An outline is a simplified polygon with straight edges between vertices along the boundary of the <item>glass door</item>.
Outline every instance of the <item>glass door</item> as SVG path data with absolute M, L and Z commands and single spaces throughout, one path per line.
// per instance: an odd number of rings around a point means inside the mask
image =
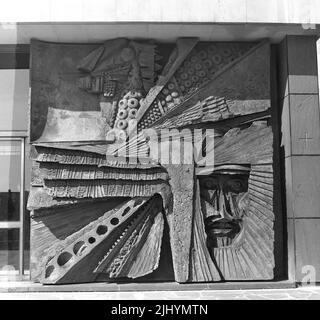
M 25 226 L 28 221 L 25 211 L 26 200 L 25 183 L 25 137 L 0 137 L 0 276 L 1 280 L 6 279 L 21 279 L 25 274 L 25 270 L 28 263 L 28 253 L 25 258 L 25 249 L 29 250 L 29 234 L 25 232 Z M 24 247 L 27 243 L 27 248 Z

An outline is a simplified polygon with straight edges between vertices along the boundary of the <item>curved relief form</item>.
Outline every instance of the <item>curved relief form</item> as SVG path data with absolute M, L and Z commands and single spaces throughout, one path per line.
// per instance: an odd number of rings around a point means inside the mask
M 163 223 L 162 202 L 161 197 L 156 196 L 150 199 L 134 198 L 117 207 L 109 212 L 104 213 L 102 217 L 92 222 L 87 226 L 78 232 L 78 236 L 67 242 L 66 246 L 55 253 L 53 257 L 50 257 L 45 266 L 42 276 L 42 283 L 54 283 L 73 282 L 73 278 L 80 280 L 83 261 L 90 259 L 90 256 L 94 256 L 94 251 L 99 250 L 100 247 L 108 248 L 105 253 L 92 272 L 93 274 L 104 273 L 110 278 L 123 277 L 136 278 L 152 272 L 158 266 L 163 229 Z M 145 253 L 149 253 L 147 261 Z M 83 281 L 87 280 L 84 274 Z

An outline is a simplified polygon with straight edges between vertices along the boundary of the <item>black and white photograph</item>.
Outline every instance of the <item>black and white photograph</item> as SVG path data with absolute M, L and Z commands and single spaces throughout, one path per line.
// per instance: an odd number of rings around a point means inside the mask
M 320 0 L 9 0 L 3 0 L 0 8 L 0 301 L 10 310 L 19 309 L 18 300 L 29 300 L 30 315 L 44 316 L 31 301 L 78 300 L 76 320 L 81 317 L 81 304 L 87 316 L 97 319 L 194 316 L 202 318 L 213 316 L 216 309 L 232 309 L 232 303 L 247 300 L 320 300 L 320 110 L 319 106 L 320 42 Z M 57 316 L 60 303 L 47 307 Z M 99 300 L 98 306 L 86 304 L 90 300 Z

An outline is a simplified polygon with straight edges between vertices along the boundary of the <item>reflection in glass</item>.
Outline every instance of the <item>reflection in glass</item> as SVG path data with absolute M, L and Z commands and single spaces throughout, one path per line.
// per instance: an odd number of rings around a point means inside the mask
M 0 275 L 6 274 L 10 275 L 11 274 L 17 274 L 19 269 L 19 231 L 18 227 L 13 229 L 0 229 Z
M 20 179 L 21 165 L 20 167 L 21 159 L 21 141 L 0 141 L 0 210 L 0 221 L 19 221 L 20 187 L 21 184 Z

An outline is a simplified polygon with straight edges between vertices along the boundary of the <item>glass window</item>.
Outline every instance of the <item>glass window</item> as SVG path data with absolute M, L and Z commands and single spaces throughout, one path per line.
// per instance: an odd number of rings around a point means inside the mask
M 19 274 L 19 232 L 20 232 L 19 228 L 13 228 L 9 229 L 0 229 L 0 275 L 14 275 Z
M 28 193 L 25 190 L 24 182 L 25 164 L 25 139 L 17 137 L 2 137 L 0 132 L 0 225 L 0 276 L 23 275 L 29 268 L 29 244 L 30 230 L 29 226 L 30 218 L 30 214 L 25 210 Z

